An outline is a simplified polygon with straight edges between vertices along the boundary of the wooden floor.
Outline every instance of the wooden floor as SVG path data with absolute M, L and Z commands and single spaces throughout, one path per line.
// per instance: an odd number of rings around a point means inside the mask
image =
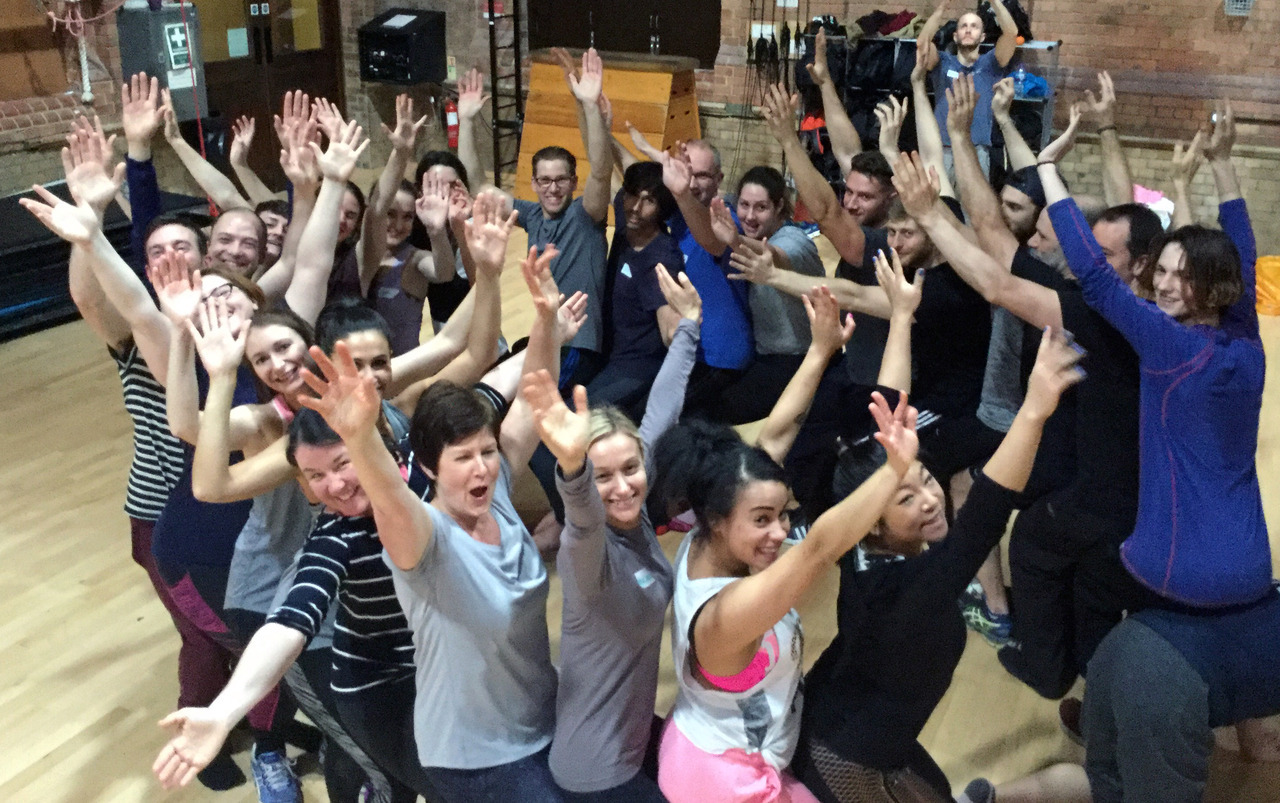
M 79 321 L 0 346 L 5 382 L 0 430 L 0 554 L 0 801 L 255 800 L 252 784 L 217 796 L 199 787 L 166 796 L 153 781 L 149 766 L 165 738 L 154 722 L 172 709 L 176 696 L 176 633 L 141 570 L 129 558 L 128 522 L 120 507 L 130 452 L 130 430 L 113 365 L 86 326 Z M 979 774 L 1001 782 L 1059 760 L 1078 760 L 1081 754 L 1058 733 L 1055 704 L 1041 700 L 1002 671 L 990 648 L 973 634 L 951 690 L 924 731 L 923 741 L 958 788 Z M 1270 359 L 1259 459 L 1268 517 L 1276 532 L 1280 521 L 1280 317 L 1262 321 Z M 1209 800 L 1280 801 L 1280 766 L 1241 765 L 1232 753 L 1220 750 L 1215 759 Z M 834 570 L 802 607 L 809 661 L 817 656 L 833 635 Z M 531 317 L 517 271 L 504 274 L 504 329 L 509 340 L 527 333 Z M 658 710 L 668 708 L 675 694 L 669 647 L 664 649 Z M 303 779 L 308 801 L 326 800 L 321 777 L 313 771 Z M 559 634 L 559 584 L 554 578 L 549 611 L 554 644 Z M 541 503 L 532 491 L 525 512 L 536 519 Z M 513 255 L 523 249 L 523 236 L 510 248 Z

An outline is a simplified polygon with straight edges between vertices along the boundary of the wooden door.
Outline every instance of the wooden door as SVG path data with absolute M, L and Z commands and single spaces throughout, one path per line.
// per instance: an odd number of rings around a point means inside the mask
M 192 0 L 199 10 L 210 114 L 229 129 L 232 119 L 245 114 L 257 120 L 257 130 L 250 156 L 250 165 L 270 186 L 283 188 L 284 178 L 279 165 L 279 146 L 272 128 L 272 115 L 278 113 L 284 92 L 299 88 L 314 97 L 325 97 L 342 104 L 341 57 L 337 0 L 272 0 L 262 3 L 245 0 Z

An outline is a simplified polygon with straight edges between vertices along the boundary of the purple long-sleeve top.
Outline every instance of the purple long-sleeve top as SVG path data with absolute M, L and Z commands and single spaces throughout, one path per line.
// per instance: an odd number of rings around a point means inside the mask
M 1244 292 L 1241 299 L 1222 313 L 1219 325 L 1184 326 L 1149 302 L 1138 298 L 1110 266 L 1077 205 L 1069 199 L 1049 206 L 1050 217 L 1070 267 L 1080 281 L 1086 302 L 1125 336 L 1139 357 L 1141 372 L 1139 507 L 1134 531 L 1121 547 L 1122 559 L 1135 578 L 1162 596 L 1192 607 L 1217 607 L 1256 601 L 1269 590 L 1272 575 L 1269 545 L 1255 463 L 1265 363 L 1255 306 L 1256 243 L 1243 199 L 1222 203 L 1218 220 L 1240 254 Z

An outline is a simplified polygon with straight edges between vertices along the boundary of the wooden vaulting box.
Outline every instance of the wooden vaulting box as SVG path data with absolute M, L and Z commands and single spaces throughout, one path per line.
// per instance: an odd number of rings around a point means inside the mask
M 612 106 L 614 134 L 634 153 L 626 125 L 629 120 L 651 143 L 666 149 L 678 141 L 699 138 L 701 134 L 694 75 L 697 62 L 694 58 L 601 52 L 605 67 L 603 89 Z M 547 50 L 533 51 L 518 165 L 513 193 L 518 199 L 537 200 L 532 188 L 532 155 L 549 144 L 564 147 L 575 155 L 580 189 L 590 173 L 590 166 L 577 122 L 576 101 L 564 79 L 563 72 Z
M 48 17 L 38 11 L 32 3 L 24 2 L 6 2 L 0 10 L 0 100 L 14 100 L 54 95 L 67 91 L 67 76 L 59 46 Z

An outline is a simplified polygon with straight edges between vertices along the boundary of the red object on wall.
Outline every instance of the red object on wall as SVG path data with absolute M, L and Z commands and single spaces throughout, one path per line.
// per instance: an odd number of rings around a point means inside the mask
M 459 121 L 457 103 L 452 99 L 447 99 L 444 105 L 446 127 L 448 146 L 456 149 L 458 145 Z

